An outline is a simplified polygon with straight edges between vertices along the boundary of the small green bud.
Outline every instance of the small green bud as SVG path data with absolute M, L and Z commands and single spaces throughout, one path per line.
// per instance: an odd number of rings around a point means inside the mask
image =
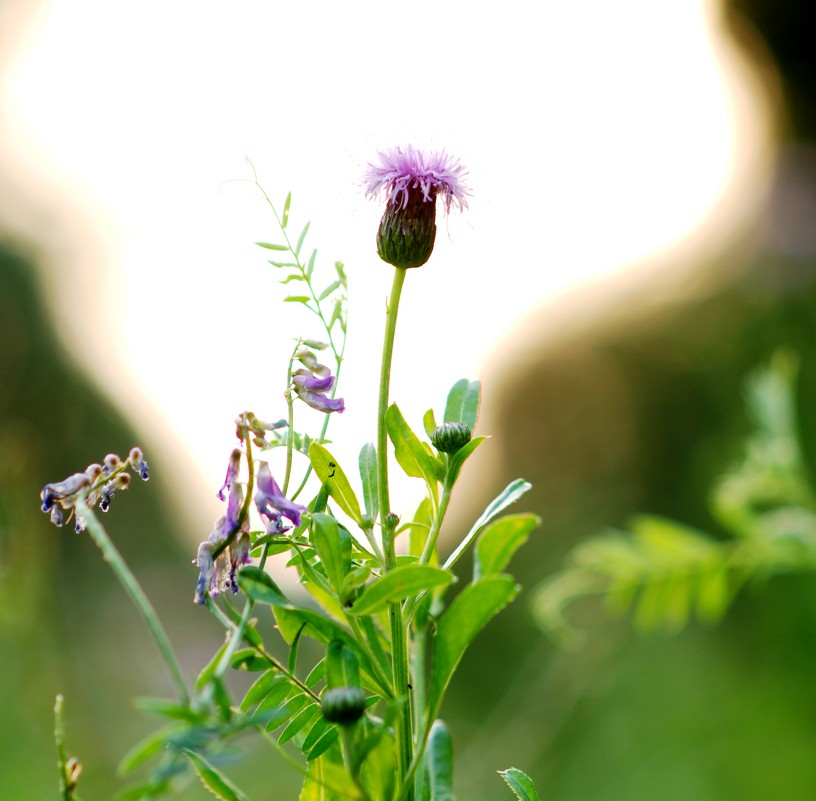
M 397 527 L 400 521 L 400 516 L 392 512 L 391 512 L 385 516 L 384 522 L 386 527 L 393 530 Z
M 327 690 L 322 696 L 320 705 L 322 715 L 327 721 L 344 726 L 355 722 L 361 718 L 365 709 L 365 696 L 363 690 L 359 687 L 350 687 L 346 686 Z
M 436 427 L 431 433 L 431 442 L 437 450 L 443 453 L 453 454 L 457 452 L 471 440 L 472 434 L 471 428 L 460 422 L 448 422 Z

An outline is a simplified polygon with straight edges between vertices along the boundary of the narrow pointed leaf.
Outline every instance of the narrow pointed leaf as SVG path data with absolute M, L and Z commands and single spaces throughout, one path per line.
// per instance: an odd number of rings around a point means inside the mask
M 360 450 L 359 463 L 359 469 L 362 483 L 364 504 L 367 513 L 372 520 L 376 519 L 378 512 L 378 486 L 376 449 L 373 443 L 368 443 Z
M 525 773 L 518 769 L 511 768 L 507 770 L 499 772 L 502 777 L 515 794 L 520 801 L 539 801 L 539 797 L 537 791 L 533 782 Z
M 457 479 L 464 463 L 472 454 L 488 437 L 484 436 L 477 436 L 472 439 L 452 456 L 447 478 L 448 485 L 452 486 Z
M 206 788 L 222 801 L 248 801 L 248 797 L 227 777 L 199 754 L 188 750 L 186 754 L 193 764 L 197 774 Z
M 453 754 L 451 737 L 446 726 L 442 720 L 437 719 L 433 723 L 429 737 L 426 754 L 431 801 L 454 801 L 453 784 Z
M 282 245 L 278 244 L 263 242 L 256 242 L 255 244 L 263 248 L 276 251 L 288 251 L 289 249 L 286 245 Z
M 424 590 L 448 585 L 453 580 L 453 576 L 449 571 L 429 565 L 409 564 L 393 569 L 367 587 L 362 595 L 349 611 L 354 615 L 369 615 L 386 609 L 389 603 L 413 596 Z
M 322 291 L 318 297 L 318 300 L 323 300 L 333 293 L 335 290 L 341 286 L 341 282 L 339 280 L 332 283 Z
M 358 524 L 362 526 L 362 516 L 358 500 L 344 472 L 337 461 L 327 449 L 318 443 L 313 442 L 309 448 L 309 457 L 315 472 L 322 483 L 328 485 L 330 495 L 342 510 Z
M 494 574 L 483 578 L 465 588 L 455 599 L 439 620 L 434 644 L 431 685 L 429 695 L 429 708 L 435 714 L 454 671 L 470 643 L 491 619 L 516 596 L 519 589 L 510 575 Z
M 297 243 L 294 249 L 295 255 L 299 256 L 301 249 L 307 234 L 310 227 L 310 222 L 307 222 L 304 227 L 297 241 Z
M 290 191 L 286 197 L 283 208 L 281 223 L 281 227 L 285 229 L 288 223 L 289 215 L 291 204 L 292 196 Z
M 312 518 L 311 531 L 311 541 L 317 552 L 333 589 L 339 594 L 343 584 L 344 577 L 351 567 L 351 538 L 347 530 L 339 526 L 336 520 L 328 515 L 320 513 L 315 513 Z
M 423 478 L 431 491 L 435 491 L 437 483 L 436 467 L 432 455 L 424 448 L 422 443 L 410 428 L 396 404 L 392 404 L 386 411 L 386 424 L 389 436 L 394 446 L 396 459 L 406 474 L 413 477 Z
M 461 542 L 445 562 L 444 567 L 450 569 L 479 534 L 492 519 L 517 500 L 533 486 L 523 479 L 516 479 L 509 484 L 487 507 Z

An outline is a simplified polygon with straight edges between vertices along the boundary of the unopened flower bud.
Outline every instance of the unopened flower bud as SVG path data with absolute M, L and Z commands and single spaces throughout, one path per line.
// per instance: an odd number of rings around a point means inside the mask
M 389 512 L 385 517 L 384 523 L 386 527 L 392 529 L 396 529 L 400 521 L 400 516 L 392 512 Z
M 121 458 L 116 454 L 113 453 L 106 455 L 102 470 L 103 474 L 108 475 L 111 473 L 121 465 Z
M 361 718 L 365 709 L 365 695 L 361 687 L 350 687 L 346 686 L 327 690 L 322 696 L 320 706 L 322 715 L 327 721 L 345 726 L 355 722 Z
M 430 439 L 435 448 L 440 452 L 451 454 L 455 453 L 470 441 L 472 437 L 472 432 L 470 427 L 460 422 L 446 422 L 441 425 L 436 427 L 431 433 Z

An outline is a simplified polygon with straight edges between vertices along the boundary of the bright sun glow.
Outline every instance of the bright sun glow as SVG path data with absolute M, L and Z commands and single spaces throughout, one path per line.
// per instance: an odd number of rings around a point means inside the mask
M 687 0 L 641 0 L 484 4 L 449 2 L 384 3 L 285 3 L 249 0 L 218 4 L 149 0 L 134 6 L 99 0 L 50 0 L 32 25 L 5 87 L 3 133 L 20 181 L 39 187 L 40 203 L 83 209 L 87 250 L 52 268 L 76 277 L 60 295 L 63 327 L 131 414 L 144 416 L 147 401 L 165 417 L 213 487 L 219 483 L 232 442 L 231 420 L 246 407 L 272 419 L 279 408 L 290 335 L 303 330 L 302 319 L 280 305 L 281 290 L 254 241 L 276 238 L 274 221 L 249 182 L 244 157 L 252 159 L 264 186 L 279 203 L 291 188 L 295 225 L 312 220 L 312 242 L 327 270 L 335 258 L 345 261 L 351 281 L 350 341 L 344 393 L 349 409 L 333 433 L 342 460 L 355 463 L 342 444 L 360 440 L 354 427 L 369 426 L 371 438 L 380 330 L 390 271 L 378 261 L 372 244 L 381 208 L 362 199 L 358 178 L 377 148 L 408 143 L 447 149 L 469 167 L 474 196 L 470 212 L 442 225 L 431 263 L 409 275 L 395 355 L 393 394 L 415 426 L 428 403 L 439 405 L 453 380 L 477 374 L 483 358 L 520 317 L 564 290 L 608 274 L 680 240 L 705 218 L 734 181 L 735 167 L 759 147 L 736 122 L 745 105 L 721 71 L 722 45 L 713 48 L 709 4 Z M 426 361 L 442 331 L 446 338 L 418 388 L 416 364 Z

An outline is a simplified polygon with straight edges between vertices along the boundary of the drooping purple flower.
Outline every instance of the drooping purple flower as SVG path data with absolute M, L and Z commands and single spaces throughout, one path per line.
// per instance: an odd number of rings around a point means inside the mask
M 267 528 L 268 533 L 279 533 L 284 530 L 281 518 L 285 517 L 295 526 L 300 525 L 301 515 L 306 508 L 287 499 L 271 474 L 268 463 L 260 462 L 257 476 L 255 500 L 256 507 Z
M 443 151 L 426 153 L 409 145 L 404 150 L 398 147 L 378 153 L 380 164 L 370 164 L 364 178 L 366 197 L 385 194 L 386 208 L 377 233 L 377 251 L 383 260 L 399 268 L 419 267 L 427 262 L 433 250 L 436 232 L 436 199 L 442 197 L 447 213 L 454 204 L 461 209 L 467 208 L 467 198 L 470 193 L 465 181 L 466 171 L 459 161 Z
M 336 378 L 330 374 L 315 376 L 307 369 L 299 369 L 293 375 L 292 379 L 293 387 L 297 396 L 311 407 L 319 411 L 327 413 L 336 412 L 342 413 L 345 409 L 344 400 L 340 398 L 332 398 L 326 394 L 334 388 Z
M 221 501 L 225 501 L 225 492 L 229 492 L 239 473 L 240 463 L 242 453 L 240 449 L 236 448 L 231 452 L 227 470 L 223 485 L 218 492 L 217 496 Z
M 250 543 L 248 518 L 241 522 L 240 515 L 243 504 L 243 487 L 236 481 L 231 486 L 227 512 L 217 520 L 214 528 L 206 540 L 199 545 L 197 555 L 193 562 L 200 570 L 194 598 L 196 603 L 203 604 L 208 594 L 213 597 L 227 589 L 234 593 L 238 591 L 236 574 L 239 567 L 250 562 L 249 553 Z M 215 550 L 231 537 L 231 543 L 214 557 Z

